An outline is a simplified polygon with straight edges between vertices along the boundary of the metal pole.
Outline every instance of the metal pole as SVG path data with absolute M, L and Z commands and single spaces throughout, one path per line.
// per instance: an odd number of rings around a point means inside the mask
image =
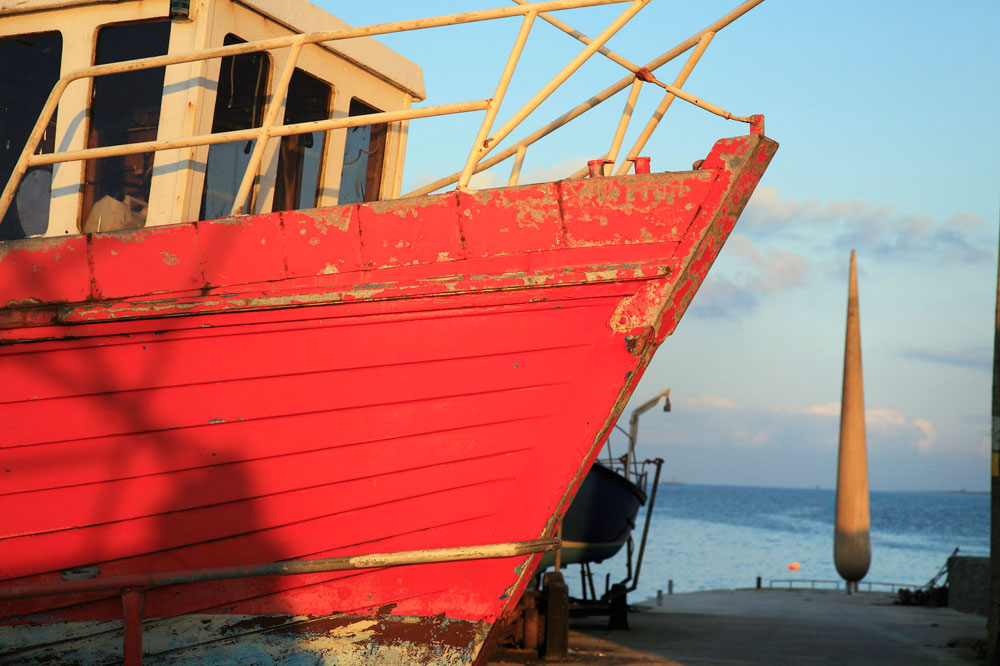
M 642 9 L 652 0 L 633 0 L 626 10 L 604 29 L 592 43 L 588 45 L 563 68 L 560 72 L 517 112 L 492 136 L 481 147 L 480 156 L 484 156 L 515 129 L 518 125 L 544 101 L 605 43 Z
M 588 111 L 632 84 L 636 75 L 629 74 L 555 119 L 518 142 L 479 164 L 476 169 L 476 173 L 488 169 L 515 154 L 520 145 L 530 145 Z M 705 31 L 718 32 L 735 21 L 765 0 L 748 0 L 721 18 L 646 64 L 644 68 L 653 71 L 687 51 L 696 45 Z M 457 172 L 407 193 L 403 197 L 412 197 L 430 193 L 457 181 L 462 172 Z M 535 5 L 535 10 L 540 12 L 544 11 L 539 5 Z
M 643 82 L 642 78 L 636 77 L 631 88 L 610 148 L 605 158 L 612 163 L 616 161 L 633 113 Z
M 557 573 L 561 570 L 561 545 L 555 550 L 555 559 L 554 568 Z M 562 524 L 561 521 L 557 528 L 556 538 L 559 542 L 561 544 L 562 534 Z
M 589 45 L 593 40 L 586 35 L 575 29 L 571 26 L 547 13 L 542 12 L 539 17 L 584 44 Z M 634 73 L 640 68 L 635 64 L 604 46 L 597 51 L 611 60 Z M 525 5 L 529 4 L 527 0 L 513 0 L 516 4 Z
M 35 166 L 81 160 L 142 153 L 188 147 L 210 145 L 255 139 L 260 135 L 258 127 L 196 136 L 179 139 L 145 141 L 114 146 L 98 147 L 52 154 L 29 155 L 26 166 Z M 484 99 L 401 110 L 275 126 L 270 129 L 270 136 L 275 137 L 369 125 L 436 116 L 479 111 L 487 109 L 490 99 Z
M 647 510 L 639 551 L 636 562 L 634 577 L 629 591 L 633 591 L 637 588 L 648 532 L 655 502 L 663 460 L 658 458 L 653 461 L 656 465 L 653 486 Z M 671 594 L 672 592 L 672 580 L 671 582 Z
M 634 454 L 634 450 L 637 439 L 637 433 L 639 418 L 641 414 L 656 406 L 661 398 L 666 398 L 666 403 L 663 411 L 670 411 L 670 406 L 669 395 L 670 389 L 667 390 L 644 403 L 637 408 L 633 410 L 630 419 L 629 440 L 629 449 L 626 456 L 625 467 L 626 465 L 625 476 L 626 480 L 630 479 L 632 458 Z
M 240 214 L 247 202 L 271 135 L 271 131 L 279 113 L 285 106 L 285 97 L 303 44 L 301 40 L 292 44 L 286 64 L 279 80 L 271 95 L 271 101 L 255 139 L 255 144 L 238 190 L 234 198 L 231 215 L 235 216 Z
M 521 28 L 517 36 L 494 94 L 473 145 L 457 185 L 458 189 L 465 189 L 471 178 L 474 167 L 483 153 L 486 140 L 492 128 L 502 102 L 511 81 L 513 74 L 531 30 L 536 14 L 529 11 L 523 18 Z
M 527 146 L 519 144 L 508 182 L 508 187 L 513 187 L 517 185 L 524 158 L 527 150 Z
M 668 91 L 627 155 L 630 159 L 638 156 L 651 136 L 673 101 L 677 96 Z M 678 74 L 674 81 L 674 88 L 681 88 L 686 82 L 690 74 L 704 53 L 716 33 L 709 31 L 704 34 Z M 631 165 L 628 159 L 623 161 L 618 170 L 616 175 L 622 175 L 628 172 Z
M 991 503 L 990 540 L 990 598 L 988 622 L 987 663 L 996 666 L 1000 665 L 1000 650 L 998 644 L 1000 633 L 1000 263 L 998 263 L 997 296 L 995 311 L 995 326 L 992 393 L 992 432 L 990 472 Z

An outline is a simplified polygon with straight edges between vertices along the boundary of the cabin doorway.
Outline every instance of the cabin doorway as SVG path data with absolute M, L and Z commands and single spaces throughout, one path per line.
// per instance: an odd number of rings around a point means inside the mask
M 157 138 L 165 69 L 160 67 L 97 77 L 94 81 L 88 148 L 151 141 Z M 151 187 L 153 152 L 91 160 L 87 161 L 81 230 L 85 233 L 144 227 Z M 168 53 L 171 23 L 168 19 L 147 22 L 109 25 L 100 29 L 97 36 L 95 64 L 105 64 L 161 55 Z
M 388 123 L 347 128 L 346 142 L 339 194 L 340 205 L 373 201 L 379 200 Z M 378 113 L 378 110 L 355 98 L 350 101 L 349 117 Z
M 59 77 L 62 54 L 62 35 L 54 31 L 21 35 L 0 39 L 0 141 L 0 183 L 7 183 L 49 94 Z M 0 241 L 17 239 L 44 234 L 47 230 L 52 177 L 52 165 L 29 168 L 18 188 L 14 201 L 0 222 Z M 55 147 L 56 114 L 53 115 L 44 132 L 39 148 L 39 153 L 52 153 Z
M 272 210 L 279 211 L 313 208 L 318 202 L 326 136 L 325 130 L 282 137 L 279 155 L 277 178 Z M 296 67 L 289 84 L 284 124 L 293 124 L 329 119 L 332 96 L 332 86 Z
M 222 58 L 212 128 L 212 133 L 216 133 L 261 127 L 272 62 L 266 53 L 254 52 Z M 209 149 L 200 219 L 215 219 L 228 217 L 231 213 L 239 187 L 253 151 L 255 140 L 211 145 Z M 237 44 L 246 41 L 230 33 L 224 40 L 225 45 Z M 252 195 L 243 206 L 243 214 L 252 210 Z

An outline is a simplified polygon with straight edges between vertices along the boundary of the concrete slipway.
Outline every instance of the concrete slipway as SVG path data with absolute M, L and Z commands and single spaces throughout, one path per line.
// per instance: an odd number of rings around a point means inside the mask
M 639 604 L 629 616 L 631 631 L 609 631 L 600 619 L 573 621 L 568 662 L 592 664 L 680 664 L 684 666 L 751 665 L 829 665 L 916 666 L 982 664 L 982 657 L 977 657 L 977 644 L 986 641 L 986 618 L 945 608 L 894 606 L 895 595 L 865 592 L 849 596 L 838 590 L 759 590 L 713 591 L 665 596 L 659 608 L 654 601 Z M 525 651 L 498 650 L 490 664 L 519 664 L 540 663 L 536 656 Z

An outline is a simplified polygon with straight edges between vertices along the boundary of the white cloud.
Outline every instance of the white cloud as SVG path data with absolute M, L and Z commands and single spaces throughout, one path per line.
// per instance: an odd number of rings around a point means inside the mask
M 828 403 L 821 405 L 815 405 L 803 407 L 792 407 L 778 406 L 772 407 L 772 410 L 780 412 L 800 413 L 807 414 L 813 414 L 829 416 L 839 416 L 840 412 L 840 403 Z
M 731 318 L 750 312 L 756 308 L 762 298 L 804 285 L 808 271 L 808 262 L 802 257 L 792 252 L 776 247 L 770 247 L 762 251 L 746 236 L 734 233 L 729 239 L 720 258 L 702 286 L 692 305 L 691 313 L 695 316 L 718 318 Z
M 904 357 L 948 365 L 975 368 L 986 370 L 991 370 L 993 365 L 993 349 L 989 346 L 970 346 L 957 349 L 926 349 L 914 348 L 903 351 Z
M 695 407 L 702 407 L 731 410 L 738 407 L 737 403 L 725 398 L 719 396 L 705 395 L 690 397 L 685 397 L 681 399 L 682 403 L 688 406 Z
M 507 182 L 507 178 L 502 178 L 500 173 L 495 169 L 474 174 L 470 180 L 469 187 L 473 189 L 488 189 L 506 186 Z
M 839 405 L 832 403 L 764 408 L 747 406 L 717 395 L 681 396 L 673 394 L 674 410 L 669 414 L 653 412 L 644 417 L 639 439 L 643 457 L 665 457 L 671 467 L 670 476 L 693 482 L 778 485 L 804 487 L 832 487 L 836 480 L 839 431 Z M 986 437 L 964 442 L 949 433 L 947 437 L 926 417 L 913 417 L 898 409 L 876 407 L 868 411 L 867 449 L 870 480 L 874 489 L 940 489 L 979 486 L 954 482 L 956 466 L 986 465 L 988 441 Z
M 886 408 L 873 408 L 866 410 L 866 424 L 868 428 L 886 429 L 892 426 L 901 426 L 906 425 L 906 420 L 903 414 L 898 411 Z
M 876 205 L 860 199 L 853 199 L 825 202 L 815 198 L 802 200 L 783 196 L 777 188 L 764 186 L 756 190 L 741 218 L 738 229 L 755 238 L 780 237 L 786 240 L 806 240 L 816 247 L 824 247 L 839 254 L 852 248 L 864 253 L 896 261 L 905 261 L 920 257 L 932 257 L 938 262 L 961 262 L 984 261 L 992 258 L 991 250 L 996 245 L 987 223 L 977 216 L 962 211 L 943 219 L 934 216 L 900 212 L 890 205 Z
M 779 248 L 770 247 L 763 254 L 746 235 L 733 234 L 728 241 L 728 245 L 730 253 L 745 260 L 745 282 L 748 288 L 758 293 L 770 294 L 799 286 L 804 284 L 808 264 L 801 256 Z
M 982 218 L 968 213 L 958 213 L 948 218 L 948 224 L 956 228 L 971 228 L 978 229 L 986 226 L 985 222 Z
M 567 178 L 579 170 L 587 166 L 587 161 L 592 158 L 578 156 L 564 159 L 550 166 L 542 166 L 532 165 L 522 170 L 519 179 L 520 184 L 538 183 L 555 181 Z M 513 157 L 498 165 L 496 169 L 506 169 L 505 183 L 512 167 Z M 526 161 L 530 161 L 530 151 Z
M 924 437 L 917 442 L 917 449 L 925 453 L 931 450 L 937 440 L 938 435 L 933 425 L 928 421 L 924 419 L 916 419 L 913 424 L 923 433 Z
M 903 413 L 889 408 L 870 408 L 865 411 L 865 419 L 867 428 L 885 430 L 893 427 L 907 426 L 907 420 Z M 778 412 L 839 417 L 841 412 L 841 404 L 835 402 L 819 405 L 814 405 L 803 407 L 774 406 L 772 410 Z M 924 430 L 921 424 L 925 424 L 933 430 L 933 428 L 927 420 L 917 419 L 912 424 Z
M 725 397 L 708 394 L 690 397 L 674 397 L 677 407 L 669 417 L 672 424 L 677 418 L 698 420 L 702 424 L 698 439 L 719 444 L 726 443 L 742 448 L 794 446 L 798 448 L 817 448 L 835 451 L 839 437 L 840 403 L 835 402 L 803 406 L 790 406 L 778 405 L 763 409 L 747 408 Z M 923 453 L 937 449 L 938 434 L 932 423 L 926 418 L 909 419 L 902 411 L 884 407 L 866 409 L 866 426 L 869 448 L 883 451 L 915 449 Z

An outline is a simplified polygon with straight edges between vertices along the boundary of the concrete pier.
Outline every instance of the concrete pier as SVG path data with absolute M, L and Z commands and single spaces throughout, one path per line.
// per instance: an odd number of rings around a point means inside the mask
M 618 666 L 629 664 L 680 664 L 684 666 L 754 665 L 867 666 L 922 666 L 982 664 L 976 652 L 986 639 L 986 618 L 949 609 L 892 605 L 895 594 L 864 592 L 849 596 L 835 590 L 746 589 L 665 595 L 659 608 L 655 599 L 636 605 L 630 617 L 630 631 L 612 631 L 606 628 L 606 619 L 573 620 L 566 663 Z M 498 650 L 489 663 L 495 666 L 545 663 L 532 652 L 520 650 Z

